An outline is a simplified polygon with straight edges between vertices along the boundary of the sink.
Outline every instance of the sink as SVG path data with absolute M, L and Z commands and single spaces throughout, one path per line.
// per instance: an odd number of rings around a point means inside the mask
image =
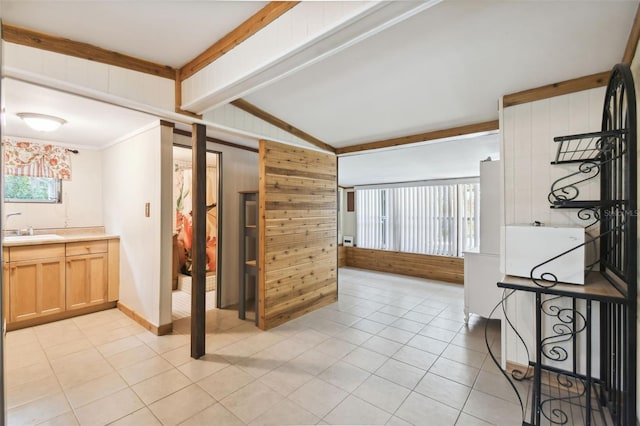
M 3 240 L 5 242 L 20 242 L 24 241 L 25 242 L 55 240 L 61 240 L 65 237 L 55 234 L 43 234 L 39 235 L 15 235 L 5 236 Z

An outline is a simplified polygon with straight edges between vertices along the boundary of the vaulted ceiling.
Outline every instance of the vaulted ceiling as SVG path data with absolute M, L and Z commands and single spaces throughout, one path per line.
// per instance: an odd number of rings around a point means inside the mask
M 327 57 L 243 94 L 243 99 L 283 121 L 337 149 L 375 141 L 498 119 L 498 99 L 504 95 L 608 70 L 621 60 L 638 6 L 638 0 L 598 1 L 443 0 L 420 12 Z M 178 68 L 182 66 L 264 7 L 268 2 L 224 1 L 123 1 L 87 0 L 76 1 L 2 0 L 0 11 L 3 22 L 26 27 Z M 483 139 L 478 145 L 487 147 L 476 155 L 483 158 L 497 151 L 497 139 L 491 144 Z M 407 155 L 421 156 L 426 163 L 437 156 L 409 151 Z M 371 156 L 369 164 L 376 164 L 376 156 Z

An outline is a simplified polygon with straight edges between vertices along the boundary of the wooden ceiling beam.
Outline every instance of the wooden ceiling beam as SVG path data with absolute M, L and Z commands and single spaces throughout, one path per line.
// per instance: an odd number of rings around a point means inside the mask
M 623 63 L 630 65 L 635 55 L 640 37 L 640 5 L 639 3 L 636 13 L 632 27 L 629 36 L 622 60 Z
M 335 152 L 339 155 L 363 151 L 379 149 L 411 144 L 433 140 L 448 138 L 476 133 L 499 130 L 499 120 L 485 122 L 472 124 L 452 128 L 433 131 L 412 135 L 388 139 L 341 148 L 337 148 Z
M 503 98 L 503 107 L 508 107 L 553 97 L 577 92 L 605 86 L 608 84 L 611 71 L 606 71 L 599 73 L 565 81 L 506 95 Z
M 207 49 L 180 69 L 180 81 L 183 81 L 196 73 L 265 27 L 299 3 L 298 1 L 272 1 L 237 27 Z
M 336 152 L 335 148 L 299 129 L 274 116 L 243 99 L 238 99 L 231 102 L 232 105 L 273 125 L 308 142 L 313 145 L 324 150 L 334 153 Z
M 101 48 L 93 45 L 64 38 L 5 23 L 2 23 L 2 37 L 4 41 L 89 60 L 103 63 L 174 80 L 176 75 L 176 70 L 172 67 Z

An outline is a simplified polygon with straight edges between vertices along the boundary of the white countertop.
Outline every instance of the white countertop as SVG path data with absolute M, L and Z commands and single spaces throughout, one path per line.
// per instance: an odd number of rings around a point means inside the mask
M 85 234 L 70 234 L 66 235 L 54 234 L 48 234 L 16 236 L 7 236 L 2 239 L 2 243 L 3 247 L 10 247 L 36 245 L 69 243 L 87 241 L 108 240 L 121 238 L 117 235 L 100 233 L 89 233 Z

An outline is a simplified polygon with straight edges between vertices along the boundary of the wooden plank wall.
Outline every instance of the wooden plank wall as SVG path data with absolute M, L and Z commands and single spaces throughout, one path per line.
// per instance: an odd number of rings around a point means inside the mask
M 368 249 L 353 247 L 345 247 L 346 255 L 346 266 L 412 276 L 460 284 L 464 284 L 464 262 L 463 258 L 440 256 Z
M 342 245 L 338 245 L 338 267 L 342 267 L 347 266 L 346 251 L 347 249 L 348 248 Z
M 259 151 L 259 203 L 260 213 L 259 236 L 259 326 L 262 330 L 271 328 L 337 300 L 337 159 L 335 155 L 268 141 L 261 141 Z

